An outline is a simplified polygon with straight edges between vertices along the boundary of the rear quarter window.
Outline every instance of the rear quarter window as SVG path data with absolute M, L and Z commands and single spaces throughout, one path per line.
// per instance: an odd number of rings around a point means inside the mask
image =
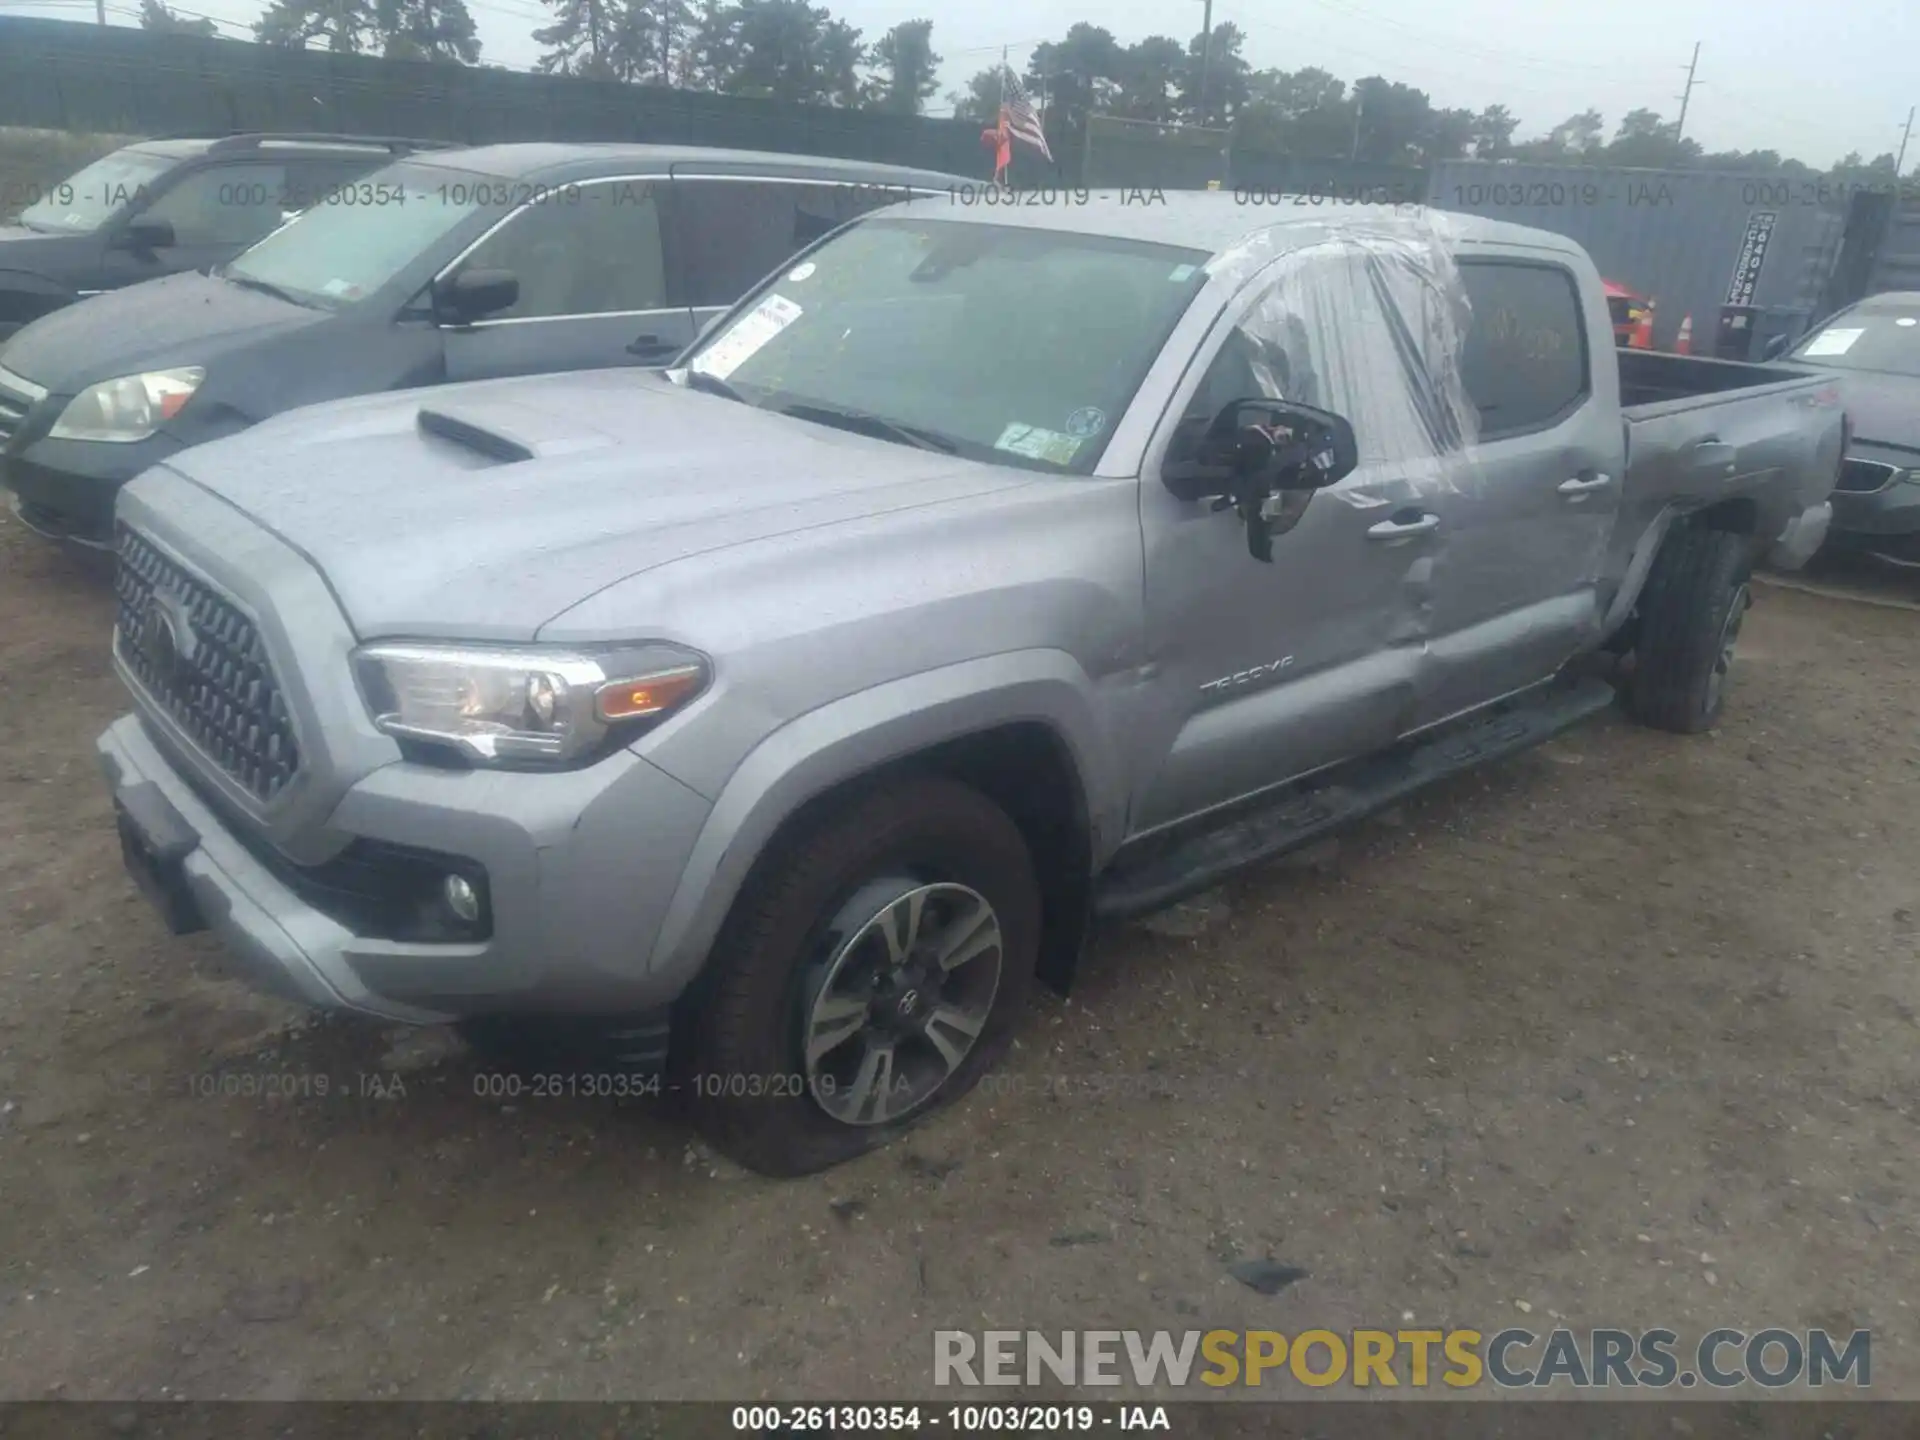
M 1554 264 L 1471 260 L 1458 266 L 1473 314 L 1462 350 L 1462 381 L 1479 414 L 1482 441 L 1551 427 L 1577 410 L 1590 391 L 1587 341 L 1578 289 L 1572 273 Z

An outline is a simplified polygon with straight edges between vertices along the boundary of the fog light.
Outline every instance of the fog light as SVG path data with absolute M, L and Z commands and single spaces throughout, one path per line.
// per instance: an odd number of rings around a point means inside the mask
M 475 889 L 468 880 L 458 874 L 446 876 L 443 886 L 444 899 L 449 910 L 462 922 L 475 923 L 480 919 L 481 911 L 480 899 Z

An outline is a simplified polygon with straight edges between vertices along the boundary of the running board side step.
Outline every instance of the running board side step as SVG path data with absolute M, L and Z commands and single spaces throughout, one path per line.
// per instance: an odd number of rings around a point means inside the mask
M 1442 779 L 1536 746 L 1614 703 L 1615 690 L 1602 679 L 1591 677 L 1559 681 L 1393 748 L 1290 786 L 1209 828 L 1144 849 L 1136 860 L 1123 853 L 1097 884 L 1093 910 L 1101 918 L 1121 918 L 1152 912 L 1217 884 L 1233 872 L 1315 842 Z

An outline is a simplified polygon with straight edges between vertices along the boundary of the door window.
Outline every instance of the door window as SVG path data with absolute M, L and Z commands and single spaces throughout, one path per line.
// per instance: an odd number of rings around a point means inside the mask
M 462 269 L 506 269 L 520 280 L 520 297 L 514 305 L 488 319 L 537 318 L 647 311 L 667 305 L 657 187 L 649 181 L 613 181 L 556 188 L 522 210 L 480 245 L 463 264 Z
M 1207 427 L 1232 400 L 1283 399 L 1340 414 L 1354 427 L 1361 463 L 1425 461 L 1445 449 L 1446 426 L 1423 379 L 1409 371 L 1407 349 L 1419 345 L 1390 280 L 1378 273 L 1378 257 L 1337 241 L 1288 261 L 1229 332 L 1179 421 L 1167 456 L 1170 463 L 1192 462 Z
M 848 220 L 877 207 L 909 198 L 905 187 L 786 182 L 767 179 L 713 180 L 692 179 L 675 181 L 675 209 L 680 261 L 678 268 L 685 294 L 677 298 L 693 308 L 729 306 L 783 261 Z
M 192 172 L 156 198 L 141 216 L 170 222 L 178 246 L 248 246 L 270 233 L 283 222 L 282 202 L 287 185 L 287 168 L 284 163 L 252 162 L 209 166 Z
M 1578 408 L 1589 392 L 1588 350 L 1578 292 L 1572 274 L 1556 265 L 1473 261 L 1459 267 L 1472 314 L 1462 349 L 1462 381 L 1479 414 L 1481 440 L 1542 429 L 1559 422 Z

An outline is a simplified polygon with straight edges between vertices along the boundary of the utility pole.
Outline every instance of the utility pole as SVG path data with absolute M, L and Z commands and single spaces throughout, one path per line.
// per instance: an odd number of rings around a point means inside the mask
M 105 0 L 95 0 L 96 16 L 97 23 L 101 26 L 106 26 Z
M 1901 175 L 1907 144 L 1912 132 L 1915 116 L 1915 106 L 1910 108 L 1896 160 L 1895 179 Z
M 1680 97 L 1681 109 L 1674 130 L 1674 139 L 1677 147 L 1682 138 L 1691 92 L 1696 83 L 1695 77 L 1701 45 L 1696 41 L 1691 61 L 1687 69 L 1687 80 L 1685 89 Z
M 1199 124 L 1204 128 L 1209 122 L 1209 98 L 1212 0 L 1203 0 L 1204 10 L 1200 65 L 1199 91 L 1198 96 Z
M 1355 99 L 1355 119 L 1349 159 L 1351 163 L 1357 159 L 1357 153 L 1360 136 L 1362 118 L 1364 111 L 1364 96 L 1356 88 Z

